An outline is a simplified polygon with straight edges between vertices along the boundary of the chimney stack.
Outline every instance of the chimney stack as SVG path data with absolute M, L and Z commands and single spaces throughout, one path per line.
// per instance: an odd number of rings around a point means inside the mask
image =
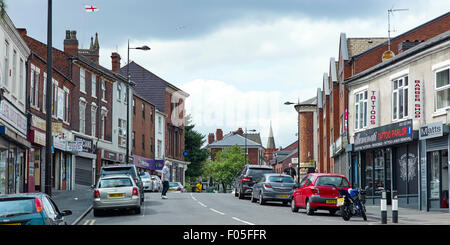
M 215 138 L 214 133 L 210 133 L 208 136 L 208 144 L 212 144 L 215 140 Z
M 217 129 L 216 132 L 216 140 L 219 141 L 223 139 L 223 131 L 221 129 Z
M 22 37 L 23 39 L 26 35 L 27 37 L 27 30 L 24 28 L 16 28 L 16 29 Z
M 76 31 L 74 31 L 66 30 L 66 37 L 64 41 L 64 52 L 70 56 L 78 56 L 78 41 L 76 37 Z
M 398 46 L 398 53 L 401 53 L 421 43 L 422 42 L 417 40 L 413 41 L 406 40 L 406 41 L 401 42 Z
M 116 52 L 112 52 L 111 58 L 112 60 L 112 71 L 114 72 L 118 72 L 120 69 L 120 63 L 121 59 L 120 55 Z

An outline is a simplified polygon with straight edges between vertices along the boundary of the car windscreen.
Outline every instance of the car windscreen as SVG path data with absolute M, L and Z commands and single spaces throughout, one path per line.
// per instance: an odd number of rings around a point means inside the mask
M 113 178 L 111 179 L 104 179 L 100 180 L 98 188 L 110 188 L 125 187 L 129 187 L 133 186 L 132 181 L 131 179 L 127 178 Z
M 132 168 L 128 167 L 115 167 L 113 168 L 103 168 L 101 171 L 101 175 L 121 174 L 131 174 L 133 178 L 136 178 L 135 173 Z
M 252 176 L 253 178 L 262 177 L 264 174 L 269 173 L 273 173 L 273 171 L 272 169 L 256 168 L 249 168 L 247 172 L 247 176 Z
M 269 178 L 269 182 L 288 183 L 294 183 L 293 178 L 288 176 L 270 176 Z
M 35 203 L 34 199 L 29 198 L 27 199 L 0 199 L 0 217 L 2 218 L 6 217 L 10 217 L 22 215 L 31 214 L 35 212 Z
M 319 176 L 316 182 L 316 186 L 323 186 L 342 187 L 349 187 L 349 183 L 348 182 L 344 177 L 334 176 L 321 176 L 320 178 Z
M 180 185 L 176 182 L 170 182 L 169 185 L 169 187 L 176 187 Z
M 141 175 L 139 176 L 143 179 L 150 179 L 150 177 L 151 176 L 147 175 L 143 174 L 145 175 Z

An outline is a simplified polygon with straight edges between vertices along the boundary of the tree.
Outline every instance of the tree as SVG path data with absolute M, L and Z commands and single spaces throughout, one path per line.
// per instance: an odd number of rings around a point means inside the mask
M 207 159 L 209 155 L 209 151 L 207 149 L 203 149 L 202 147 L 205 141 L 205 136 L 194 130 L 195 125 L 185 125 L 185 150 L 188 154 L 185 158 L 186 161 L 190 162 L 187 169 L 186 174 L 187 177 L 192 177 L 196 178 L 202 175 L 202 163 Z M 190 123 L 190 119 L 188 122 Z
M 216 157 L 214 161 L 210 164 L 210 172 L 215 181 L 222 184 L 224 192 L 226 192 L 226 186 L 232 184 L 238 172 L 241 171 L 246 161 L 244 152 L 239 146 L 235 145 L 233 146 L 222 150 L 216 153 Z
M 0 0 L 0 16 L 3 20 L 5 13 L 6 15 L 6 4 L 5 0 Z

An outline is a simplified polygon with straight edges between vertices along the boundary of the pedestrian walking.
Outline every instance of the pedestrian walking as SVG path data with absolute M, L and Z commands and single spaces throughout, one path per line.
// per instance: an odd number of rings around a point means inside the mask
M 164 166 L 162 170 L 162 174 L 163 188 L 161 196 L 162 199 L 168 199 L 168 197 L 166 195 L 167 192 L 169 188 L 170 171 L 169 167 L 171 162 L 167 161 L 166 160 Z
M 297 174 L 296 175 L 296 170 L 292 167 L 292 163 L 289 163 L 289 167 L 285 169 L 284 168 L 284 173 L 291 176 L 294 180 L 295 178 Z

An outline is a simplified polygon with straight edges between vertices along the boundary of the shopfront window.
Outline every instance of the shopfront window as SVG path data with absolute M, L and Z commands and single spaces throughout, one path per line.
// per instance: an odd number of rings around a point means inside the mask
M 375 187 L 375 193 L 373 193 L 377 196 L 380 196 L 382 191 L 384 190 L 385 173 L 384 162 L 384 157 L 383 150 L 376 150 L 374 153 L 374 172 L 375 184 L 374 189 Z
M 430 199 L 439 199 L 439 168 L 440 170 L 439 164 L 440 160 L 439 158 L 440 156 L 439 151 L 436 151 L 431 153 L 430 173 L 429 185 L 430 191 Z
M 7 181 L 6 176 L 6 170 L 7 154 L 7 150 L 0 149 L 0 194 L 6 194 Z
M 373 186 L 373 165 L 372 152 L 368 151 L 370 152 L 366 152 L 365 157 L 365 182 L 364 187 L 367 188 L 367 196 L 372 196 L 374 195 Z

